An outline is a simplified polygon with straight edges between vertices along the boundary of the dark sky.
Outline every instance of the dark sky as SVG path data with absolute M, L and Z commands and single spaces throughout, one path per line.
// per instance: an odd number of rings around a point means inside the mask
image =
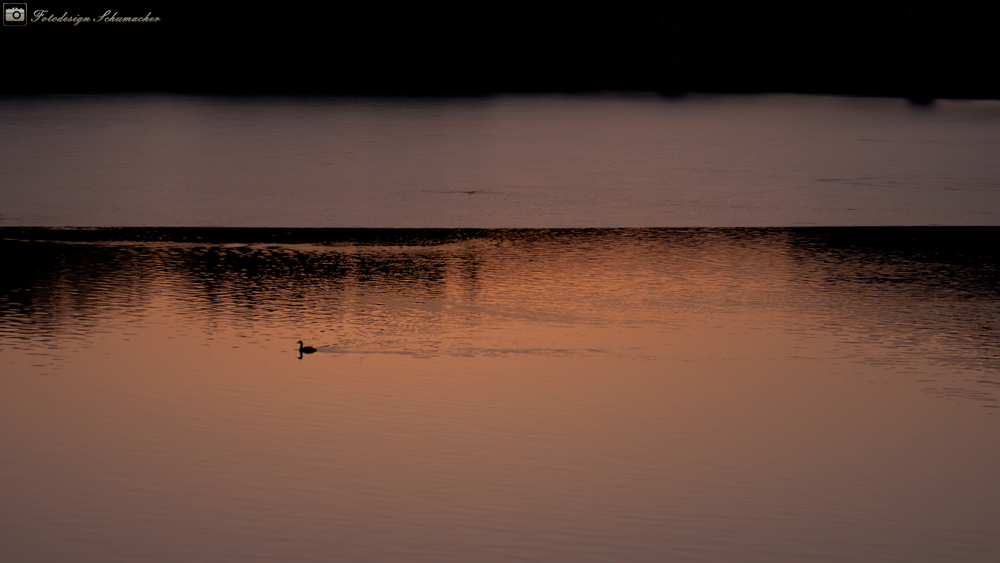
M 305 6 L 208 8 L 180 3 L 30 2 L 28 12 L 46 8 L 49 14 L 96 17 L 110 9 L 120 16 L 160 16 L 159 23 L 29 23 L 22 27 L 3 27 L 0 39 L 9 67 L 1 90 L 5 93 L 112 91 L 162 91 L 218 93 L 391 94 L 461 94 L 546 91 L 656 90 L 662 40 L 673 49 L 682 49 L 684 90 L 707 92 L 789 92 L 905 96 L 914 46 L 913 5 L 920 6 L 920 77 L 933 96 L 1000 98 L 997 73 L 1000 53 L 993 31 L 1000 9 L 908 0 L 811 4 L 645 1 L 586 5 L 567 2 L 472 3 L 456 8 L 424 3 L 329 3 L 319 7 Z M 661 8 L 683 6 L 683 38 L 671 40 L 661 28 Z

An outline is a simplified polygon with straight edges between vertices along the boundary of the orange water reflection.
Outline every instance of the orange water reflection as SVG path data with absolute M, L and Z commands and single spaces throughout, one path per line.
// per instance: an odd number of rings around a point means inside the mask
M 996 259 L 977 244 L 977 230 L 893 230 L 883 231 L 529 231 L 367 234 L 363 240 L 327 232 L 332 241 L 295 239 L 255 244 L 213 231 L 189 242 L 139 240 L 60 243 L 6 241 L 3 252 L 21 266 L 3 281 L 0 396 L 1 560 L 252 560 L 760 560 L 990 560 L 1000 553 L 993 531 L 1000 517 L 997 339 Z M 321 350 L 299 361 L 299 338 Z

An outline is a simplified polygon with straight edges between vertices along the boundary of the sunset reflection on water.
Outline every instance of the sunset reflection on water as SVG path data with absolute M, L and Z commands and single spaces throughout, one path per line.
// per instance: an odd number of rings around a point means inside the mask
M 1000 555 L 993 530 L 999 520 L 1000 352 L 996 254 L 984 241 L 995 238 L 995 228 L 853 229 L 557 230 L 327 230 L 156 229 L 86 230 L 4 229 L 3 254 L 12 268 L 0 287 L 0 447 L 2 560 L 415 560 L 984 561 Z M 299 360 L 297 339 L 320 350 Z

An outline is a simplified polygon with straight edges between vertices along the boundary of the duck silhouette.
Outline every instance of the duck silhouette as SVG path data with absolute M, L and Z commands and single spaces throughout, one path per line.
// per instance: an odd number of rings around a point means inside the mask
M 317 349 L 313 347 L 309 346 L 304 346 L 301 340 L 297 342 L 300 346 L 299 350 L 300 356 L 300 360 L 304 354 L 311 354 L 317 351 Z

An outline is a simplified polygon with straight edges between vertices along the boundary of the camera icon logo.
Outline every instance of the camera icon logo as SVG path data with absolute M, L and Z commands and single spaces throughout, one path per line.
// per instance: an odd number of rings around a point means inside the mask
M 4 26 L 22 26 L 27 24 L 27 9 L 26 4 L 22 3 L 19 4 L 11 3 L 12 4 L 4 3 Z

